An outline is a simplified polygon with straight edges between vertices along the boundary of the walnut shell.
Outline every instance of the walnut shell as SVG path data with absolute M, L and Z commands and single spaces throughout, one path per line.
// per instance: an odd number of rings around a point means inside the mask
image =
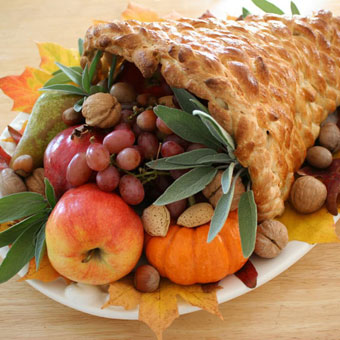
M 291 190 L 290 197 L 290 201 L 295 209 L 299 212 L 305 214 L 312 213 L 320 209 L 325 202 L 327 195 L 327 188 L 322 182 L 315 178 L 311 176 L 304 176 L 297 179 L 294 183 Z
M 44 196 L 45 194 L 44 172 L 44 168 L 38 168 L 33 171 L 33 174 L 25 179 L 26 185 L 29 191 L 38 193 Z
M 82 113 L 86 120 L 86 124 L 97 127 L 102 128 L 109 128 L 115 126 L 119 121 L 121 117 L 121 106 L 117 99 L 108 93 L 100 93 L 102 92 L 91 95 L 87 98 L 83 104 Z
M 288 243 L 288 233 L 287 229 L 284 224 L 278 221 L 272 220 L 265 220 L 258 226 L 256 238 L 255 249 L 255 253 L 259 256 L 265 258 L 275 258 Z
M 27 188 L 24 182 L 21 177 L 16 174 L 11 168 L 4 168 L 0 173 L 0 197 L 3 196 L 9 195 L 15 193 L 27 191 Z

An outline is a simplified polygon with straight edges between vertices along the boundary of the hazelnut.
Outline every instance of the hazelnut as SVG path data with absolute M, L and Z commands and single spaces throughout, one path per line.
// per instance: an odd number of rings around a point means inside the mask
M 31 175 L 25 179 L 25 182 L 27 187 L 29 191 L 38 193 L 44 196 L 45 196 L 45 192 L 44 173 L 44 169 L 42 168 L 38 168 L 33 171 L 32 175 Z
M 64 111 L 62 115 L 62 119 L 65 124 L 69 126 L 72 126 L 83 122 L 83 117 L 81 113 L 82 112 L 76 112 L 72 106 Z
M 332 123 L 326 123 L 321 127 L 319 136 L 319 140 L 320 144 L 332 152 L 335 152 L 339 150 L 340 146 L 340 131 L 336 124 Z
M 26 185 L 25 184 L 21 177 L 20 177 L 10 168 L 4 168 L 0 173 L 0 195 L 4 196 L 9 195 L 15 193 L 27 191 Z
M 223 193 L 221 184 L 221 180 L 223 172 L 224 171 L 219 171 L 213 180 L 213 181 L 209 183 L 203 191 L 203 195 L 208 199 L 213 206 L 215 208 L 220 198 L 222 197 Z M 244 186 L 240 177 L 238 177 L 236 181 L 235 186 L 234 194 L 231 206 L 230 211 L 236 210 L 238 208 L 238 204 L 241 196 L 245 191 L 245 190 Z
M 31 155 L 25 154 L 23 155 L 21 155 L 15 159 L 12 165 L 12 169 L 19 175 L 23 177 L 26 177 L 32 172 L 33 168 L 33 159 Z
M 333 159 L 330 151 L 324 147 L 320 146 L 314 146 L 310 148 L 309 148 L 307 152 L 307 156 L 306 158 L 308 162 L 310 165 L 320 169 L 324 169 L 328 167 L 332 162 Z
M 134 285 L 137 290 L 143 292 L 149 293 L 154 291 L 158 289 L 160 281 L 160 276 L 158 271 L 153 266 L 149 265 L 142 265 L 137 268 L 135 272 L 134 279 Z
M 119 121 L 121 117 L 121 106 L 116 98 L 107 93 L 103 93 L 99 92 L 88 97 L 83 104 L 82 113 L 86 120 L 86 124 L 102 128 L 109 128 L 115 126 Z
M 327 195 L 327 191 L 326 187 L 322 182 L 315 178 L 311 176 L 304 176 L 297 179 L 294 183 L 291 190 L 290 196 L 290 200 L 294 208 L 300 213 L 307 214 L 312 213 L 320 209 L 325 202 Z
M 159 236 L 166 237 L 170 224 L 170 213 L 166 206 L 160 206 L 152 205 L 144 209 L 142 216 L 142 221 L 144 229 L 149 235 L 154 236 Z
M 143 107 L 154 106 L 157 104 L 157 98 L 148 93 L 145 93 L 138 95 L 136 99 L 138 104 L 139 105 Z
M 115 97 L 118 101 L 120 103 L 130 103 L 135 101 L 136 99 L 136 93 L 132 85 L 128 83 L 124 82 L 118 82 L 114 84 L 113 84 L 110 90 L 110 94 Z
M 167 96 L 165 96 L 158 98 L 158 103 L 159 105 L 163 105 L 171 108 L 176 108 L 176 106 L 174 104 L 173 100 L 173 96 L 171 95 Z
M 265 258 L 275 258 L 288 243 L 288 232 L 286 227 L 281 222 L 273 220 L 266 220 L 260 224 L 257 229 L 255 248 L 254 252 L 259 256 Z

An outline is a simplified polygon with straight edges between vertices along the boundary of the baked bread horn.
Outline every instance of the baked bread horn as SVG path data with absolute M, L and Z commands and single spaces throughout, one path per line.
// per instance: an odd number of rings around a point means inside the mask
M 235 154 L 241 164 L 249 170 L 260 221 L 280 215 L 284 209 L 284 202 L 288 197 L 295 173 L 304 161 L 307 148 L 314 144 L 319 132 L 321 122 L 340 104 L 340 17 L 334 17 L 331 12 L 323 10 L 309 17 L 296 16 L 291 17 L 268 14 L 261 16 L 248 16 L 244 21 L 224 21 L 213 18 L 169 20 L 152 23 L 144 23 L 133 20 L 99 24 L 89 28 L 86 35 L 82 65 L 92 60 L 97 49 L 117 55 L 135 64 L 146 78 L 151 77 L 161 64 L 161 74 L 170 86 L 185 89 L 202 99 L 207 100 L 210 113 L 235 139 L 237 147 Z

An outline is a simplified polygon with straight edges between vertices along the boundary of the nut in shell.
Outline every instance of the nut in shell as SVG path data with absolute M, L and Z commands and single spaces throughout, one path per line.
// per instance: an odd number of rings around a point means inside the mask
M 33 171 L 32 175 L 31 175 L 25 179 L 26 185 L 29 191 L 38 193 L 44 196 L 45 194 L 44 172 L 44 168 L 38 168 Z
M 82 113 L 86 120 L 86 124 L 97 127 L 102 128 L 109 128 L 115 126 L 119 121 L 121 117 L 121 106 L 116 98 L 107 93 L 97 93 L 88 97 L 83 104 Z
M 0 197 L 3 196 L 9 195 L 15 193 L 27 191 L 27 188 L 24 182 L 21 177 L 16 174 L 13 170 L 9 168 L 4 168 L 0 173 Z
M 177 221 L 177 224 L 188 228 L 196 227 L 207 223 L 210 222 L 214 213 L 214 210 L 211 204 L 204 202 L 202 203 L 197 203 L 191 206 L 184 211 L 179 217 Z
M 290 201 L 295 209 L 300 213 L 305 214 L 309 214 L 315 212 L 320 209 L 325 202 L 327 197 L 327 188 L 322 182 L 315 178 L 311 176 L 304 176 L 297 179 L 294 183 L 291 190 L 290 197 Z
M 142 221 L 144 229 L 149 235 L 153 236 L 157 236 L 166 237 L 170 224 L 170 213 L 166 206 L 160 206 L 152 205 L 144 209 L 142 216 Z
M 284 224 L 278 221 L 272 220 L 266 220 L 258 226 L 256 238 L 255 249 L 255 253 L 259 256 L 265 258 L 274 258 L 280 253 L 283 248 L 285 248 L 288 242 L 288 233 L 287 229 Z

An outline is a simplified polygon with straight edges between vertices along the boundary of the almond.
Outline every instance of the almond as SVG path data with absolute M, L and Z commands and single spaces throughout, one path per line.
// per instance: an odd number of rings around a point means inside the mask
M 207 223 L 210 222 L 214 213 L 214 210 L 211 204 L 207 203 L 198 203 L 193 205 L 184 211 L 179 217 L 176 223 L 182 226 L 190 228 L 202 225 Z
M 166 237 L 170 224 L 170 213 L 166 206 L 161 206 L 151 205 L 143 211 L 142 217 L 142 221 L 144 229 L 149 235 L 154 236 L 159 236 Z

